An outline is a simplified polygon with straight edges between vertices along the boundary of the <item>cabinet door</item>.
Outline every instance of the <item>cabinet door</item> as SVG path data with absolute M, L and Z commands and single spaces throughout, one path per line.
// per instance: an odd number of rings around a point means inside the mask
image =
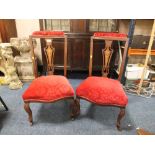
M 118 21 L 115 19 L 90 19 L 89 22 L 89 32 L 94 32 L 98 31 L 105 32 L 114 32 L 118 31 Z
M 70 20 L 68 19 L 42 19 L 44 20 L 40 20 L 40 26 L 41 30 L 61 30 L 65 32 L 70 32 Z
M 77 19 L 79 20 L 75 19 L 77 20 L 73 19 L 71 21 L 71 32 L 76 33 L 81 33 L 86 32 L 86 28 L 87 24 L 86 26 L 86 20 L 82 19 Z
M 85 41 L 82 39 L 72 39 L 72 59 L 71 68 L 78 69 L 82 69 L 84 65 L 85 51 Z
M 56 40 L 56 38 L 53 42 L 53 46 L 55 47 L 55 52 L 54 63 L 56 68 L 63 68 L 64 66 L 64 41 L 62 40 Z M 67 52 L 67 67 L 70 68 L 70 63 L 71 57 L 70 59 L 71 44 L 69 40 L 68 39 Z

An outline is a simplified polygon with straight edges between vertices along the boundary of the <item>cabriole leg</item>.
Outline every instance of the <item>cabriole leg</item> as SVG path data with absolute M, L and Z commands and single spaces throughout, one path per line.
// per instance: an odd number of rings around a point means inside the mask
M 74 100 L 74 101 L 71 105 L 70 107 L 71 111 L 70 117 L 71 115 L 72 120 L 74 120 L 76 116 L 78 116 L 80 113 L 80 99 L 78 98 L 72 100 Z
M 28 119 L 30 123 L 31 127 L 33 123 L 32 112 L 30 108 L 30 103 L 29 102 L 25 102 L 24 107 L 25 110 L 28 114 Z
M 119 131 L 121 131 L 121 120 L 125 115 L 125 108 L 120 108 L 120 111 L 118 115 L 117 122 L 116 126 Z

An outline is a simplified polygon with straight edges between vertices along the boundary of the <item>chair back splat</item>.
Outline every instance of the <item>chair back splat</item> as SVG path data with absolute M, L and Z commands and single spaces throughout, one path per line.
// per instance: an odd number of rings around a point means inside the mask
M 33 66 L 35 77 L 36 79 L 38 75 L 37 70 L 37 65 L 35 61 L 33 60 L 35 60 L 35 56 L 33 44 L 33 40 L 34 38 L 45 39 L 46 43 L 46 47 L 44 49 L 45 56 L 47 63 L 47 70 L 46 70 L 48 75 L 53 75 L 54 73 L 54 59 L 55 51 L 56 51 L 52 44 L 54 39 L 63 39 L 64 41 L 64 76 L 68 75 L 67 74 L 67 37 L 64 33 L 63 31 L 37 31 L 33 32 L 33 34 L 29 36 L 29 39 L 31 47 L 32 58 L 33 62 Z
M 46 57 L 47 65 L 47 74 L 49 75 L 53 75 L 54 73 L 54 59 L 55 49 L 52 44 L 52 39 L 46 39 L 46 47 L 44 48 L 44 52 Z
M 106 40 L 105 43 L 105 47 L 102 51 L 103 60 L 102 75 L 102 76 L 107 77 L 109 73 L 109 69 L 112 55 L 113 54 L 113 50 L 111 48 L 112 41 L 110 41 Z
M 125 45 L 123 53 L 122 63 L 120 69 L 118 80 L 120 81 L 123 73 L 125 63 L 125 59 L 127 54 L 128 42 L 128 38 L 126 34 L 116 33 L 107 33 L 97 32 L 91 37 L 90 46 L 90 53 L 89 70 L 89 76 L 92 76 L 93 57 L 93 49 L 94 51 L 93 46 L 94 46 L 93 44 L 94 40 L 104 40 L 105 42 L 105 47 L 102 51 L 103 61 L 102 72 L 102 76 L 107 77 L 109 73 L 110 69 L 110 65 L 112 58 L 112 57 L 114 53 L 114 49 L 112 47 L 113 41 L 120 41 L 125 42 Z

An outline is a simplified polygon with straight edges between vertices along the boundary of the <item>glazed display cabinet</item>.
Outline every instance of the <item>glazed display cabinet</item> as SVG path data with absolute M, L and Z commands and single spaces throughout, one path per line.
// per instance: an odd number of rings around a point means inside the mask
M 67 66 L 68 70 L 76 70 L 83 71 L 88 70 L 89 62 L 90 42 L 90 36 L 92 36 L 94 32 L 98 31 L 107 32 L 117 32 L 118 30 L 118 22 L 117 20 L 109 19 L 75 19 L 70 19 L 72 20 L 66 19 L 41 19 L 40 22 L 40 30 L 60 30 L 64 31 L 68 38 L 68 59 Z M 102 66 L 102 50 L 104 47 L 104 43 L 103 41 L 99 41 L 94 43 L 94 51 L 93 70 L 101 70 Z M 64 45 L 63 40 L 59 39 L 53 41 L 53 47 L 54 45 L 56 51 L 55 54 L 55 61 L 54 59 L 56 66 L 54 67 L 60 69 L 62 68 L 64 63 L 63 60 L 63 49 Z M 46 66 L 46 61 L 45 56 L 43 51 L 42 54 L 43 62 L 43 66 Z M 42 47 L 42 51 L 45 46 L 45 44 L 44 40 L 41 41 Z

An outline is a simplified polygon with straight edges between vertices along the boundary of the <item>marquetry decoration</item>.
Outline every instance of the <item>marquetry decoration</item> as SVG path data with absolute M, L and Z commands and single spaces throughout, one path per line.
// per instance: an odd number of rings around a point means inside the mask
M 64 42 L 64 76 L 68 75 L 67 74 L 67 36 L 63 34 L 65 33 L 62 31 L 36 31 L 31 35 L 29 36 L 29 40 L 31 47 L 31 52 L 33 63 L 33 69 L 35 74 L 35 78 L 37 78 L 38 77 L 37 66 L 35 59 L 34 47 L 33 43 L 33 39 L 37 38 L 42 39 L 49 40 L 47 41 L 46 42 L 46 52 L 44 51 L 46 56 L 45 56 L 47 60 L 48 65 L 47 70 L 48 74 L 52 74 L 54 70 L 54 52 L 55 50 L 53 46 L 52 45 L 53 40 L 56 39 L 62 39 Z M 49 41 L 50 40 L 52 41 Z
M 94 40 L 104 40 L 105 42 L 105 48 L 106 49 L 102 50 L 103 58 L 103 63 L 102 74 L 103 76 L 107 76 L 109 72 L 109 69 L 110 61 L 112 57 L 113 51 L 111 47 L 112 42 L 115 41 L 120 41 L 125 42 L 125 46 L 123 52 L 122 63 L 121 63 L 119 75 L 118 80 L 120 81 L 122 77 L 124 71 L 124 67 L 125 61 L 128 51 L 127 52 L 128 48 L 128 43 L 129 39 L 127 38 L 126 34 L 116 33 L 103 33 L 97 32 L 91 37 L 90 44 L 90 52 L 89 69 L 89 76 L 92 76 L 93 57 L 94 47 Z
M 47 71 L 48 75 L 53 75 L 54 71 L 54 59 L 55 49 L 52 44 L 52 41 L 54 40 L 50 39 L 46 39 L 46 46 L 44 50 L 46 58 L 47 64 Z
M 105 43 L 105 47 L 102 51 L 103 60 L 102 75 L 102 76 L 107 77 L 109 73 L 109 71 L 110 63 L 113 52 L 112 48 L 111 50 L 112 41 L 106 40 Z

